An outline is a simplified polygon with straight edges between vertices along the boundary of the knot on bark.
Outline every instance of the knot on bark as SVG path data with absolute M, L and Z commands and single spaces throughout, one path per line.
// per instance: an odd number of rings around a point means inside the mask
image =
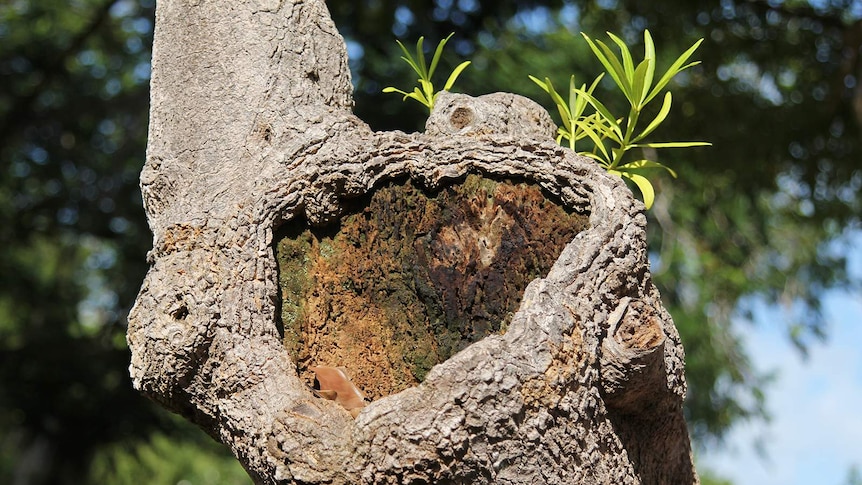
M 538 139 L 555 138 L 556 126 L 545 109 L 530 99 L 510 93 L 494 93 L 477 97 L 461 94 L 455 94 L 444 91 L 440 93 L 435 102 L 435 107 L 426 123 L 426 135 L 446 135 L 475 136 L 494 135 L 509 135 L 515 137 Z
M 666 390 L 664 352 L 666 338 L 657 310 L 642 301 L 625 297 L 609 315 L 607 335 L 602 342 L 601 369 L 602 387 L 607 405 L 624 412 L 638 413 L 651 403 L 657 401 L 663 393 L 655 390 Z
M 143 347 L 154 358 L 150 360 L 141 359 L 138 353 L 133 354 L 130 371 L 135 388 L 143 391 L 156 400 L 177 411 L 183 408 L 182 397 L 207 361 L 213 339 L 212 329 L 221 318 L 221 311 L 214 295 L 217 286 L 213 276 L 217 270 L 206 249 L 165 253 L 153 265 L 157 269 L 145 283 L 129 316 L 128 342 L 131 348 Z

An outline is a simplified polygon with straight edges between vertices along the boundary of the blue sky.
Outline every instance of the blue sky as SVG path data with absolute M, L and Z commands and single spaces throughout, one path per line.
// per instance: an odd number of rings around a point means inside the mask
M 829 324 L 827 341 L 811 346 L 809 357 L 804 360 L 786 337 L 781 309 L 767 309 L 759 313 L 756 325 L 739 325 L 739 331 L 744 333 L 745 345 L 757 370 L 777 371 L 777 379 L 767 391 L 767 407 L 772 417 L 771 422 L 741 425 L 732 431 L 724 448 L 710 450 L 698 457 L 699 466 L 708 468 L 737 485 L 845 485 L 852 466 L 862 473 L 862 294 L 832 290 L 825 299 L 824 308 Z M 857 278 L 862 277 L 862 231 L 853 234 L 850 258 L 851 271 Z M 756 440 L 761 440 L 766 455 L 760 455 L 755 446 Z

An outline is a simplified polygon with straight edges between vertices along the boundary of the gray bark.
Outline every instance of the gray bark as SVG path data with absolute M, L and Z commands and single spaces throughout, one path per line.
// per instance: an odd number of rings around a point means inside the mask
M 607 175 L 594 163 L 554 144 L 550 116 L 533 102 L 511 94 L 496 94 L 482 97 L 442 94 L 423 134 L 372 131 L 351 113 L 351 87 L 345 47 L 322 0 L 217 1 L 159 0 L 153 58 L 149 146 L 140 184 L 153 239 L 149 270 L 129 319 L 130 371 L 136 388 L 171 410 L 180 413 L 229 446 L 257 483 L 583 483 L 588 484 L 697 483 L 681 406 L 685 393 L 682 346 L 648 272 L 643 207 L 619 179 Z M 533 181 L 574 210 L 589 214 L 591 226 L 568 244 L 547 276 L 530 283 L 505 335 L 490 335 L 432 369 L 422 384 L 368 404 L 355 419 L 335 402 L 313 397 L 281 343 L 275 323 L 277 293 L 272 231 L 285 221 L 304 215 L 311 224 L 322 224 L 340 215 L 342 201 L 368 192 L 382 181 L 405 176 L 428 189 L 451 183 L 468 172 Z

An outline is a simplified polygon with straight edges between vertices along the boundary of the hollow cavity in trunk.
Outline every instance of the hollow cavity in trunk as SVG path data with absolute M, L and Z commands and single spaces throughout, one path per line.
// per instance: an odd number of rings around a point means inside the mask
M 525 287 L 532 280 L 546 274 L 566 244 L 588 226 L 587 216 L 571 213 L 549 198 L 538 186 L 518 181 L 497 181 L 471 174 L 463 180 L 430 194 L 406 180 L 391 181 L 367 196 L 350 202 L 350 208 L 334 225 L 311 229 L 304 220 L 291 220 L 278 231 L 276 246 L 281 302 L 280 313 L 285 345 L 299 372 L 310 383 L 313 379 L 309 365 L 345 366 L 355 383 L 372 400 L 420 383 L 431 368 L 489 333 L 504 333 L 509 320 L 518 307 Z

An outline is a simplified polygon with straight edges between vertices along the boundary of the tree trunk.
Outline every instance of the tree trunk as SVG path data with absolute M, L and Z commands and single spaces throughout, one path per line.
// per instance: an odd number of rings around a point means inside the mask
M 140 184 L 155 244 L 148 256 L 151 267 L 129 318 L 130 370 L 137 390 L 186 417 L 229 446 L 257 483 L 495 483 L 678 484 L 697 483 L 681 406 L 685 393 L 682 348 L 672 320 L 662 306 L 648 270 L 643 207 L 619 179 L 605 174 L 595 163 L 553 143 L 550 116 L 533 102 L 508 93 L 473 97 L 442 93 L 423 133 L 374 132 L 352 114 L 351 86 L 345 47 L 322 0 L 159 1 L 153 55 L 149 146 Z M 544 277 L 531 280 L 505 325 L 491 321 L 492 332 L 427 370 L 414 382 L 380 392 L 355 418 L 337 403 L 314 395 L 280 336 L 279 293 L 273 232 L 291 222 L 317 227 L 338 221 L 343 212 L 390 181 L 404 180 L 428 193 L 462 182 L 468 173 L 491 179 L 526 181 L 589 223 L 566 243 Z

